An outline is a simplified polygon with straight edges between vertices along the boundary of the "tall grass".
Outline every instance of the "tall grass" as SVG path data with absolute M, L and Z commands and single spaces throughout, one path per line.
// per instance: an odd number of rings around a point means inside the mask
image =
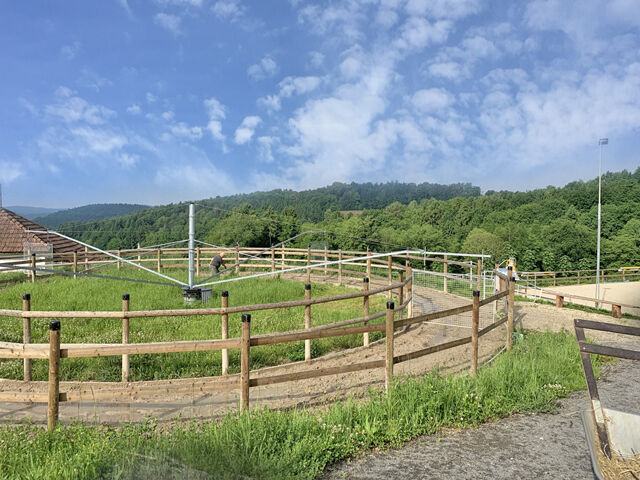
M 123 293 L 131 294 L 130 309 L 135 310 L 185 308 L 180 288 L 103 279 L 85 278 L 52 277 L 32 283 L 21 283 L 0 290 L 0 308 L 21 309 L 23 293 L 31 293 L 31 310 L 63 310 L 120 311 Z M 131 355 L 131 381 L 217 375 L 221 373 L 221 355 L 219 351 L 151 355 Z M 130 319 L 130 343 L 182 340 L 216 339 L 221 337 L 221 316 L 186 316 Z M 224 284 L 215 288 L 207 307 L 220 307 L 220 291 L 228 289 L 230 306 L 304 299 L 304 284 L 277 277 L 263 279 L 248 279 Z M 62 343 L 119 343 L 121 339 L 121 319 L 62 319 L 61 339 Z M 119 356 L 94 358 L 64 359 L 61 363 L 61 379 L 66 380 L 88 380 L 117 381 L 121 377 Z M 286 331 L 304 328 L 304 312 L 303 307 L 252 312 L 252 334 Z M 304 359 L 304 342 L 298 342 L 251 349 L 252 368 Z M 312 325 L 319 325 L 362 316 L 362 298 L 312 306 Z M 361 345 L 361 335 L 316 340 L 312 341 L 312 355 L 317 356 L 335 350 Z M 22 342 L 22 320 L 18 318 L 0 317 L 0 341 Z M 22 379 L 22 365 L 19 360 L 2 360 L 0 364 L 0 378 Z M 32 343 L 48 343 L 48 319 L 32 319 Z M 342 293 L 353 289 L 322 284 L 314 284 L 311 291 L 314 298 Z M 47 379 L 48 363 L 43 360 L 33 360 L 33 380 Z M 229 337 L 239 337 L 241 329 L 240 313 L 229 316 Z M 239 371 L 239 351 L 230 349 L 230 373 Z M 385 298 L 380 295 L 371 298 L 371 313 L 383 310 Z M 148 278 L 148 273 L 126 270 L 123 275 L 135 278 Z M 184 270 L 171 273 L 181 280 L 185 275 Z M 115 269 L 100 273 L 117 274 Z M 382 333 L 375 333 L 372 338 L 380 338 Z
M 151 422 L 117 430 L 103 425 L 89 426 L 78 424 L 60 427 L 50 436 L 42 428 L 30 425 L 15 427 L 0 427 L 0 446 L 4 452 L 0 459 L 0 479 L 60 478 L 65 479 L 104 478 L 140 478 L 140 472 L 151 472 L 148 478 L 187 478 L 187 472 L 203 472 L 203 478 L 311 479 L 332 462 L 350 457 L 375 447 L 399 446 L 404 442 L 419 435 L 435 433 L 445 427 L 467 428 L 517 412 L 550 412 L 557 408 L 556 401 L 571 392 L 586 387 L 575 339 L 567 332 L 556 333 L 530 333 L 508 353 L 499 356 L 492 365 L 481 369 L 477 378 L 430 375 L 396 377 L 394 386 L 389 395 L 373 392 L 365 399 L 348 401 L 328 406 L 318 411 L 281 411 L 255 410 L 248 413 L 233 413 L 217 422 L 195 423 L 162 432 Z M 600 361 L 596 358 L 595 369 L 598 376 Z

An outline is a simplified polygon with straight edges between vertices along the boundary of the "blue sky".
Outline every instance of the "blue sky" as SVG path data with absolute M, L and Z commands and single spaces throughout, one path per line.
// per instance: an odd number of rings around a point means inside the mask
M 1 2 L 0 11 L 0 172 L 5 204 L 68 207 L 101 202 L 165 203 L 276 188 L 309 189 L 340 181 L 471 182 L 485 189 L 528 189 L 597 176 L 599 137 L 611 139 L 604 153 L 605 170 L 636 169 L 640 163 L 640 8 L 638 0 L 536 0 L 529 2 L 474 0 L 350 0 L 340 1 L 138 0 L 68 1 L 60 2 Z

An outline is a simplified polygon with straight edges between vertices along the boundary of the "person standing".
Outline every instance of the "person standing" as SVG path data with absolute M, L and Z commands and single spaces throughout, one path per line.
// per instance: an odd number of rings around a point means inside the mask
M 223 252 L 224 253 L 217 254 L 211 259 L 210 266 L 211 272 L 212 274 L 217 273 L 218 273 L 221 266 L 225 268 L 226 269 L 227 268 L 223 260 L 225 253 Z

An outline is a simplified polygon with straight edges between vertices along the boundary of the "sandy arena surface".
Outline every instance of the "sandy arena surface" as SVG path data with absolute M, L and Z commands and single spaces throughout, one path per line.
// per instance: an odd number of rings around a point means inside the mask
M 637 308 L 623 307 L 621 312 L 636 315 L 640 315 L 640 282 L 614 282 L 612 283 L 604 283 L 600 285 L 601 300 L 616 302 L 629 305 L 637 306 Z M 550 287 L 545 287 L 544 290 L 593 298 L 595 297 L 595 284 L 574 285 Z M 565 298 L 565 303 L 573 303 L 594 307 L 594 302 L 585 300 Z M 555 302 L 555 296 L 543 293 L 542 297 Z M 610 309 L 610 305 L 604 304 L 601 308 Z

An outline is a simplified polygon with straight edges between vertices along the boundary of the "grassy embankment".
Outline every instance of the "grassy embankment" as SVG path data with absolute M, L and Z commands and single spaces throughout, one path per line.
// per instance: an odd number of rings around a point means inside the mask
M 585 387 L 576 341 L 569 332 L 556 333 L 530 333 L 508 353 L 501 355 L 489 366 L 481 369 L 476 379 L 464 375 L 456 377 L 439 377 L 436 373 L 418 377 L 396 377 L 395 386 L 389 395 L 372 392 L 367 400 L 337 403 L 318 411 L 278 411 L 256 410 L 243 414 L 233 413 L 217 422 L 195 423 L 160 432 L 153 422 L 116 429 L 103 425 L 71 425 L 58 427 L 52 435 L 46 434 L 44 428 L 31 425 L 0 427 L 0 479 L 58 478 L 63 479 L 123 478 L 187 478 L 188 468 L 206 473 L 192 478 L 259 478 L 263 479 L 312 478 L 330 463 L 353 456 L 375 447 L 397 446 L 418 435 L 433 434 L 446 427 L 465 428 L 517 412 L 546 412 L 554 410 L 558 399 Z
M 141 310 L 185 308 L 179 288 L 139 283 L 90 278 L 50 277 L 33 283 L 15 284 L 0 290 L 0 308 L 22 309 L 22 293 L 31 293 L 31 310 L 64 310 L 121 311 L 122 293 L 130 293 L 130 310 Z M 217 375 L 221 373 L 221 352 L 214 351 L 155 355 L 131 355 L 131 381 Z M 130 334 L 131 343 L 180 340 L 211 339 L 221 338 L 221 316 L 190 316 L 186 317 L 145 318 L 131 319 Z M 214 286 L 214 294 L 207 307 L 219 307 L 221 290 L 229 290 L 229 306 L 269 303 L 280 301 L 304 299 L 304 285 L 300 282 L 274 277 L 266 279 L 250 279 Z M 121 339 L 121 319 L 62 319 L 61 342 L 66 343 L 119 343 Z M 85 380 L 118 381 L 121 377 L 121 357 L 65 359 L 61 362 L 61 380 Z M 253 334 L 300 329 L 304 327 L 304 308 L 300 307 L 253 312 L 251 327 Z M 311 306 L 312 326 L 319 325 L 362 316 L 362 298 Z M 304 342 L 252 348 L 251 353 L 252 368 L 304 359 Z M 312 355 L 317 356 L 335 350 L 362 345 L 362 335 L 312 340 Z M 22 342 L 22 319 L 1 317 L 0 341 Z M 0 365 L 0 378 L 22 379 L 22 362 L 18 360 L 1 360 Z M 48 343 L 48 319 L 32 319 L 32 343 Z M 317 298 L 356 290 L 332 285 L 313 284 L 312 297 Z M 46 380 L 48 373 L 47 360 L 33 360 L 33 380 Z M 158 279 L 140 271 L 124 270 L 120 272 L 113 270 L 100 270 L 101 274 L 118 274 L 133 278 Z M 229 337 L 239 337 L 241 328 L 240 314 L 232 314 L 229 319 Z M 383 310 L 386 298 L 380 295 L 371 298 L 371 313 Z M 240 363 L 238 350 L 230 350 L 230 373 L 238 372 Z M 180 280 L 187 280 L 184 270 L 169 273 Z M 382 333 L 372 334 L 372 339 L 378 339 Z

